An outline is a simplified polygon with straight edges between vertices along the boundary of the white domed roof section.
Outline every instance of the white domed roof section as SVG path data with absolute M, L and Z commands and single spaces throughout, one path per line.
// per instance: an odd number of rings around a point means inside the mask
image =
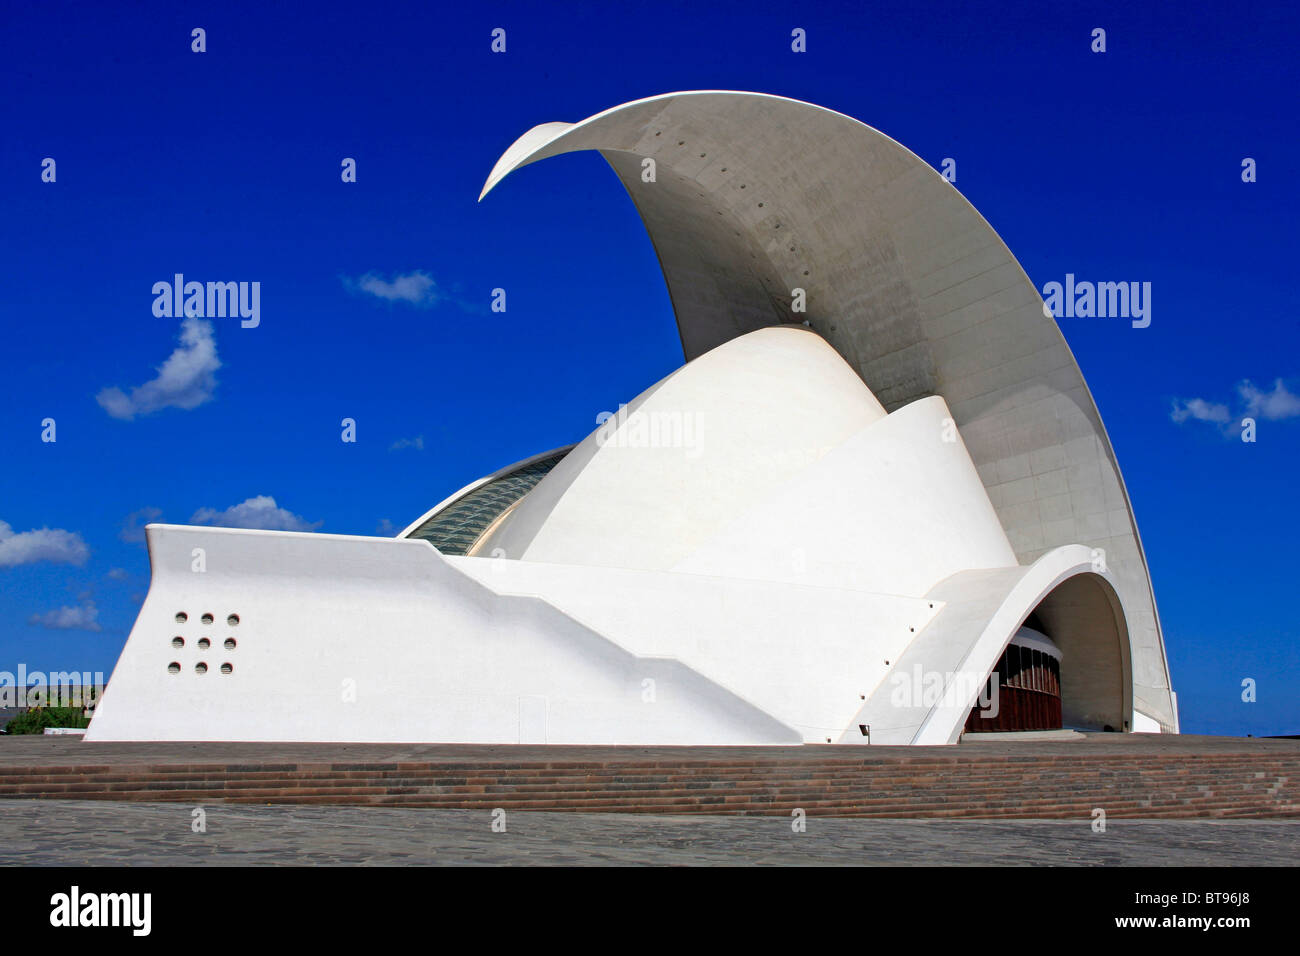
M 639 396 L 624 411 L 577 446 L 473 552 L 552 563 L 667 570 L 699 548 L 729 522 L 867 426 L 886 417 L 884 410 L 853 370 L 820 336 L 798 326 L 781 326 L 754 331 L 702 355 Z
M 748 578 L 921 597 L 942 580 L 962 571 L 1014 567 L 1018 562 L 943 399 L 933 395 L 910 404 L 869 425 L 725 523 L 712 538 L 673 569 L 689 573 Z

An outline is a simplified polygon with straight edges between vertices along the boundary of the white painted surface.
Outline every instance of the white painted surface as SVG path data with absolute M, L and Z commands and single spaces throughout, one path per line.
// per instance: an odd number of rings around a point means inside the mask
M 750 577 L 921 597 L 945 577 L 963 570 L 1014 566 L 1017 562 L 956 430 L 945 427 L 950 412 L 938 396 L 915 402 L 867 426 L 734 516 L 703 544 L 676 564 L 676 570 Z
M 485 555 L 500 547 L 508 557 L 538 562 L 666 570 L 694 551 L 726 522 L 874 421 L 884 420 L 884 410 L 843 360 L 816 333 L 794 328 L 770 328 L 736 339 L 694 360 L 638 396 L 621 424 L 595 430 L 546 476 L 474 551 Z
M 1137 733 L 1161 733 L 1162 729 L 1158 721 L 1151 717 L 1139 711 L 1134 710 L 1133 731 Z
M 799 735 L 676 661 L 639 657 L 533 597 L 500 597 L 456 569 L 424 541 L 153 525 L 147 529 L 153 573 L 150 591 L 87 733 L 87 740 L 377 741 L 514 743 L 544 736 L 549 743 L 698 743 L 705 739 L 738 744 L 799 742 Z M 642 702 L 642 681 L 648 678 L 659 688 L 654 706 Z M 205 551 L 207 572 L 191 572 L 193 549 Z M 224 624 L 232 612 L 241 618 L 236 628 Z M 222 647 L 227 636 L 238 641 L 233 652 Z M 200 624 L 204 612 L 215 615 L 213 626 Z M 196 645 L 206 635 L 213 645 L 203 652 Z M 187 624 L 174 622 L 178 610 L 188 614 Z M 180 674 L 167 673 L 172 661 L 182 664 Z M 171 646 L 175 635 L 185 638 L 182 650 Z M 233 674 L 220 674 L 221 663 L 233 664 Z M 207 674 L 194 673 L 198 662 L 208 663 Z
M 867 694 L 889 671 L 885 661 L 896 658 L 938 611 L 926 600 L 849 590 L 695 574 L 557 565 L 489 558 L 447 557 L 450 564 L 501 595 L 535 596 L 640 658 L 675 660 L 798 732 L 805 742 L 820 743 L 839 737 Z

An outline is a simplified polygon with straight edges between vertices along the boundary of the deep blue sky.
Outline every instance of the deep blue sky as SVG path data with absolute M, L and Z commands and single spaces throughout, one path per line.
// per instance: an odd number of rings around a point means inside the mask
M 111 670 L 148 586 L 147 551 L 122 528 L 142 508 L 173 523 L 262 496 L 325 532 L 370 534 L 403 526 L 459 486 L 512 460 L 584 437 L 596 419 L 682 363 L 669 300 L 649 242 L 624 191 L 596 154 L 566 155 L 514 174 L 480 206 L 475 199 L 498 154 L 535 123 L 577 119 L 631 99 L 682 89 L 746 89 L 802 98 L 863 119 L 934 163 L 956 158 L 959 187 L 1000 233 L 1038 286 L 1065 276 L 1153 283 L 1153 324 L 1139 331 L 1118 319 L 1061 319 L 1115 444 L 1146 545 L 1186 732 L 1300 733 L 1300 633 L 1294 612 L 1299 422 L 1282 394 L 1251 445 L 1206 422 L 1171 420 L 1174 401 L 1200 398 L 1240 414 L 1239 382 L 1297 388 L 1297 15 L 1291 5 L 1085 4 L 595 4 L 585 7 L 344 4 L 7 4 L 0 18 L 0 264 L 0 518 L 17 534 L 50 527 L 76 534 L 89 550 L 82 564 L 33 559 L 32 538 L 0 545 L 0 669 Z M 116 420 L 95 399 L 104 388 L 141 386 L 177 347 L 178 321 L 153 317 L 151 286 L 179 271 L 193 279 L 261 281 L 261 327 L 215 319 L 216 387 L 200 405 Z M 436 282 L 437 301 L 422 308 L 365 294 L 356 281 L 417 272 Z M 93 620 L 100 631 L 44 626 L 39 617 L 66 607 L 64 623 Z M 491 28 L 507 29 L 507 54 L 489 52 Z M 358 420 L 359 442 L 339 441 L 341 418 Z M 791 28 L 807 29 L 808 53 L 790 53 Z M 357 158 L 358 183 L 340 182 L 341 158 Z M 505 315 L 487 309 L 493 287 L 509 292 Z M 191 28 L 207 29 L 207 53 L 191 53 Z M 1092 28 L 1107 29 L 1107 53 L 1089 51 Z M 1258 183 L 1241 182 L 1242 158 L 1258 160 Z M 1240 702 L 1242 678 L 1257 680 L 1258 703 Z M 57 160 L 57 182 L 41 183 L 43 158 Z M 40 442 L 45 417 L 57 420 L 57 443 Z

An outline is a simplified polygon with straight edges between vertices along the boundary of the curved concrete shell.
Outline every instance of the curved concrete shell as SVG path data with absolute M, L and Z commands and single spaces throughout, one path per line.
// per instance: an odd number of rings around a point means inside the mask
M 1082 373 L 1036 289 L 1007 247 L 974 207 L 920 158 L 878 131 L 834 111 L 786 98 L 743 92 L 702 91 L 668 94 L 624 104 L 577 123 L 546 123 L 525 133 L 502 155 L 485 184 L 484 196 L 510 172 L 532 162 L 574 150 L 599 150 L 622 181 L 643 219 L 664 271 L 688 361 L 740 335 L 770 325 L 805 321 L 836 349 L 889 412 L 924 397 L 945 399 L 1018 560 L 1027 567 L 1064 545 L 1084 544 L 1103 562 L 1128 613 L 1133 705 L 1168 731 L 1177 731 L 1177 715 L 1151 583 L 1131 506 L 1110 442 Z M 801 289 L 807 312 L 792 310 Z

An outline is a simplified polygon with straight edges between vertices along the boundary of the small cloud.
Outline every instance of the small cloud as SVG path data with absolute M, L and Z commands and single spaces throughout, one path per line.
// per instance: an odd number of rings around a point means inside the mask
M 192 409 L 212 399 L 217 385 L 215 373 L 221 365 L 217 355 L 212 323 L 202 319 L 187 317 L 181 323 L 180 344 L 158 368 L 155 378 L 139 386 L 131 388 L 129 394 L 116 387 L 105 388 L 95 398 L 111 417 L 128 421 L 139 415 L 145 415 L 170 407 Z
M 191 518 L 191 523 L 233 528 L 290 531 L 312 531 L 320 527 L 324 522 L 308 522 L 304 518 L 278 506 L 273 497 L 263 495 L 251 498 L 221 511 L 210 508 L 199 509 Z
M 344 284 L 352 291 L 370 295 L 389 302 L 401 302 L 420 308 L 431 308 L 441 300 L 435 280 L 423 270 L 417 270 L 409 273 L 394 275 L 391 280 L 371 271 L 356 279 L 344 278 Z
M 379 521 L 376 530 L 377 535 L 392 537 L 396 536 L 398 530 L 391 521 L 390 519 L 384 518 Z
M 1245 380 L 1238 385 L 1238 391 L 1245 405 L 1244 415 L 1271 421 L 1283 420 L 1300 416 L 1300 398 L 1288 391 L 1282 379 L 1277 378 L 1271 391 L 1262 391 L 1249 380 Z
M 1236 388 L 1238 399 L 1235 413 L 1228 403 L 1211 401 L 1199 398 L 1173 400 L 1170 420 L 1180 424 L 1190 421 L 1206 422 L 1217 426 L 1226 437 L 1236 436 L 1236 426 L 1245 418 L 1270 421 L 1280 421 L 1300 417 L 1300 397 L 1289 391 L 1282 378 L 1276 378 L 1271 389 L 1261 389 L 1248 379 L 1240 381 Z
M 79 534 L 61 529 L 42 528 L 14 534 L 11 525 L 0 520 L 0 567 L 12 567 L 44 561 L 77 565 L 83 565 L 89 556 L 89 549 Z
M 413 448 L 420 450 L 424 450 L 424 440 L 422 435 L 408 439 L 404 438 L 396 441 L 389 447 L 390 451 L 400 450 L 406 448 Z
M 111 580 L 116 581 L 125 581 L 129 579 L 130 575 L 124 568 L 112 568 L 107 572 L 106 577 Z
M 1230 421 L 1230 413 L 1226 405 L 1208 402 L 1199 398 L 1195 398 L 1188 400 L 1174 400 L 1171 418 L 1174 422 L 1181 424 L 1189 419 L 1224 424 Z
M 65 606 L 40 614 L 33 614 L 28 621 L 29 625 L 41 626 L 47 629 L 64 630 L 83 630 L 97 632 L 102 630 L 97 620 L 97 608 L 93 601 L 85 600 L 81 605 L 73 607 Z
M 145 525 L 156 522 L 162 515 L 161 509 L 149 505 L 128 515 L 124 520 L 118 536 L 122 541 L 132 543 L 140 543 L 145 541 Z

